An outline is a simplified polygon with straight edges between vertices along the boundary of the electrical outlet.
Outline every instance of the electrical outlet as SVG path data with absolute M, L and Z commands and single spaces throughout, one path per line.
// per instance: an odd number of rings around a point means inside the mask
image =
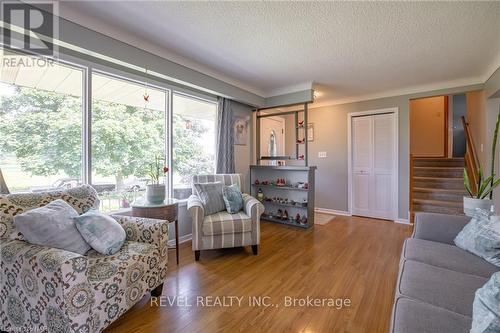
M 318 152 L 318 158 L 326 158 L 327 156 L 327 152 Z

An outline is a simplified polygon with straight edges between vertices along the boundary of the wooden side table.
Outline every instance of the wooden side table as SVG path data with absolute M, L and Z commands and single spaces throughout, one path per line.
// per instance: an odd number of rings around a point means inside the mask
M 153 204 L 146 201 L 144 197 L 140 197 L 131 204 L 131 210 L 121 211 L 117 214 L 132 216 L 134 217 L 151 218 L 164 220 L 175 224 L 176 260 L 177 265 L 179 265 L 179 239 L 178 216 L 178 200 L 174 198 L 166 198 L 163 203 L 157 204 Z

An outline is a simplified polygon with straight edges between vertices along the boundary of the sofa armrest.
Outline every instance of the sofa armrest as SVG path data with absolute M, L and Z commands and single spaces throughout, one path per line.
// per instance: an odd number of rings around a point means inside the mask
M 189 213 L 193 219 L 198 216 L 204 217 L 204 208 L 203 204 L 201 200 L 198 196 L 193 194 L 188 198 L 187 205 L 187 209 Z
M 245 213 L 249 216 L 254 217 L 260 217 L 264 212 L 264 205 L 259 201 L 255 198 L 248 194 L 242 194 L 243 198 L 243 209 Z
M 265 208 L 263 204 L 259 201 L 253 197 L 247 194 L 243 194 L 243 209 L 246 215 L 251 216 L 252 226 L 252 245 L 256 245 L 260 243 L 260 217 L 264 212 Z
M 144 218 L 116 215 L 111 215 L 124 229 L 126 233 L 126 240 L 153 244 L 157 246 L 162 256 L 167 255 L 168 229 L 168 221 L 158 219 Z
M 202 245 L 202 224 L 204 220 L 205 216 L 204 208 L 203 204 L 200 199 L 197 195 L 193 194 L 188 198 L 187 207 L 188 212 L 192 219 L 192 249 L 195 251 L 201 249 Z
M 415 216 L 415 226 L 413 234 L 413 238 L 421 239 L 450 244 L 454 244 L 454 239 L 467 223 L 469 222 L 470 218 L 465 216 L 459 216 L 442 214 L 432 213 L 417 213 Z

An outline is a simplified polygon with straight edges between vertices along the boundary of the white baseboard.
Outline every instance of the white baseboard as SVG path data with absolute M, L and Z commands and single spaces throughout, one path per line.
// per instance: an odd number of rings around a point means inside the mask
M 179 237 L 179 244 L 181 244 L 192 240 L 192 234 L 188 234 Z M 175 239 L 174 239 L 167 241 L 168 246 L 175 246 Z
M 403 219 L 397 218 L 399 219 L 395 219 L 394 222 L 397 223 L 403 224 L 410 225 L 409 220 L 407 219 Z
M 351 216 L 351 213 L 347 211 L 343 211 L 330 209 L 315 207 L 314 211 L 320 213 L 335 215 L 346 216 Z

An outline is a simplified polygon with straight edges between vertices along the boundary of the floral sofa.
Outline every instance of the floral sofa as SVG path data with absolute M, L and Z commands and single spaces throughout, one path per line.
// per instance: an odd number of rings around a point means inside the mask
M 156 293 L 161 293 L 162 283 L 166 277 L 168 226 L 164 220 L 143 219 L 121 216 L 113 216 L 125 229 L 127 236 L 124 246 L 114 255 L 104 256 L 91 249 L 85 256 L 59 249 L 30 244 L 24 241 L 22 235 L 16 231 L 12 223 L 14 216 L 28 210 L 42 206 L 56 199 L 63 199 L 80 213 L 99 206 L 99 200 L 95 191 L 92 187 L 85 185 L 73 189 L 40 193 L 33 193 L 0 195 L 0 282 L 0 330 L 11 332 L 100 332 L 136 303 L 150 290 Z

